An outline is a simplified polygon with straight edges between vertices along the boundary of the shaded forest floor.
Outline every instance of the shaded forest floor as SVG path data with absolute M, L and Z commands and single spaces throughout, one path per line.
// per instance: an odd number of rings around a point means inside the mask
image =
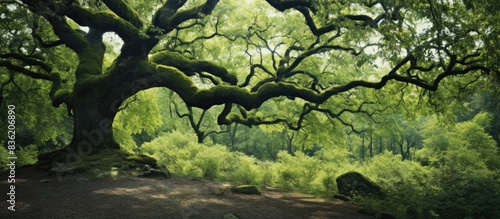
M 185 178 L 158 179 L 152 178 L 123 177 L 118 179 L 93 179 L 85 175 L 74 175 L 58 178 L 54 176 L 50 177 L 44 173 L 35 171 L 31 168 L 26 168 L 16 171 L 16 212 L 8 210 L 7 195 L 9 188 L 6 174 L 1 174 L 0 192 L 5 199 L 1 203 L 0 218 L 144 218 L 221 219 L 228 214 L 233 214 L 242 219 L 274 219 L 281 218 L 285 219 L 298 218 L 310 219 L 331 218 L 357 218 L 362 219 L 375 217 L 360 213 L 361 208 L 354 203 L 333 199 L 324 199 L 298 193 L 282 192 L 271 189 L 263 189 L 262 195 L 248 195 L 231 193 L 228 185 L 209 181 L 202 181 Z

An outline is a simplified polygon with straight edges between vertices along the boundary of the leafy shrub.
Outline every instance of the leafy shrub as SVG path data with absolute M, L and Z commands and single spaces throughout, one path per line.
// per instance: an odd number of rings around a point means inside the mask
M 17 149 L 16 152 L 17 159 L 16 163 L 20 166 L 36 164 L 38 160 L 38 150 L 36 146 L 37 145 L 28 145 L 28 146 L 21 148 Z
M 8 169 L 7 163 L 8 165 L 8 161 L 9 163 L 8 159 L 5 159 L 5 158 L 9 157 L 9 152 L 4 146 L 0 147 L 0 155 L 3 159 L 0 159 L 0 171 L 3 171 Z M 2 143 L 1 141 L 2 145 L 6 145 L 3 141 Z
M 429 168 L 421 166 L 419 163 L 411 161 L 401 161 L 401 155 L 394 155 L 388 150 L 360 166 L 357 170 L 372 180 L 384 189 L 388 197 L 382 200 L 370 199 L 366 199 L 360 200 L 363 204 L 379 211 L 389 212 L 397 216 L 397 218 L 431 218 L 435 217 L 435 213 L 433 213 L 433 209 L 436 202 L 434 195 L 439 189 L 431 184 L 431 172 Z
M 232 181 L 237 184 L 260 183 L 257 164 L 256 159 L 246 156 L 241 153 L 231 152 L 224 146 L 220 145 L 215 145 L 209 146 L 197 143 L 195 137 L 184 133 L 174 131 L 170 133 L 164 134 L 150 142 L 144 143 L 141 148 L 143 152 L 149 154 L 157 159 L 159 164 L 163 165 L 169 169 L 173 175 L 196 177 L 219 180 L 225 180 Z
M 247 157 L 242 157 L 245 155 L 240 154 L 240 155 L 237 168 L 232 171 L 226 171 L 225 173 L 225 177 L 222 179 L 227 180 L 233 182 L 237 184 L 251 184 L 260 185 L 261 183 L 258 176 L 259 175 L 258 170 L 256 163 L 256 159 L 255 158 Z

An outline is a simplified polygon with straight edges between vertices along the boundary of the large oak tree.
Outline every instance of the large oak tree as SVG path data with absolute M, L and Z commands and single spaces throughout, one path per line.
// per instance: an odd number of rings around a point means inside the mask
M 353 109 L 330 99 L 342 95 L 351 98 L 364 98 L 356 91 L 380 89 L 393 81 L 408 85 L 421 91 L 435 91 L 446 78 L 467 83 L 485 79 L 478 76 L 498 74 L 498 53 L 495 47 L 499 37 L 498 16 L 491 15 L 495 7 L 491 1 L 452 1 L 418 0 L 409 1 L 373 0 L 269 0 L 265 1 L 171 0 L 157 1 L 95 0 L 91 1 L 71 0 L 15 0 L 2 2 L 0 11 L 2 36 L 0 55 L 1 94 L 5 87 L 27 78 L 45 81 L 51 85 L 49 95 L 54 107 L 66 106 L 74 121 L 72 141 L 65 149 L 40 158 L 44 160 L 65 159 L 72 156 L 94 154 L 106 148 L 120 148 L 113 137 L 112 123 L 123 102 L 140 91 L 156 87 L 163 87 L 176 92 L 189 107 L 208 109 L 216 105 L 224 105 L 218 117 L 218 124 L 240 123 L 250 125 L 283 123 L 294 130 L 300 129 L 307 115 L 314 111 L 342 121 L 340 116 L 345 113 L 365 112 L 363 108 L 371 100 L 362 100 Z M 251 112 L 268 101 L 282 96 L 296 101 L 300 112 L 296 118 L 286 119 Z M 119 51 L 105 40 L 110 32 L 116 34 L 123 41 Z M 112 52 L 118 53 L 108 65 L 106 60 Z M 207 86 L 199 81 L 211 81 Z

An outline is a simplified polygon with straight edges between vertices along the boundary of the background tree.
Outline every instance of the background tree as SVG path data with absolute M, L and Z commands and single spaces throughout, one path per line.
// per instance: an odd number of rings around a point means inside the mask
M 348 112 L 356 113 L 366 101 L 355 101 L 372 89 L 380 89 L 394 81 L 427 91 L 435 91 L 445 78 L 467 82 L 489 73 L 498 73 L 496 61 L 499 52 L 491 47 L 498 36 L 498 16 L 485 20 L 489 9 L 484 4 L 454 1 L 340 1 L 336 2 L 291 0 L 239 1 L 195 0 L 138 2 L 117 0 L 84 1 L 76 0 L 54 1 L 21 0 L 2 2 L 2 41 L 0 66 L 2 70 L 2 91 L 10 85 L 25 91 L 28 85 L 16 85 L 18 81 L 41 81 L 39 86 L 51 87 L 48 93 L 54 107 L 66 106 L 68 114 L 73 117 L 72 139 L 64 149 L 41 157 L 41 160 L 73 160 L 77 156 L 97 153 L 103 149 L 120 147 L 114 138 L 112 124 L 125 101 L 140 91 L 155 87 L 164 87 L 177 93 L 187 106 L 206 110 L 216 105 L 224 105 L 216 120 L 221 126 L 236 123 L 254 125 L 282 123 L 292 130 L 298 130 L 306 124 L 310 113 L 319 112 L 344 124 Z M 285 110 L 299 113 L 297 118 L 283 117 L 258 110 L 264 103 L 284 97 L 297 105 Z M 115 33 L 123 43 L 121 48 L 113 48 L 105 34 Z M 203 79 L 208 79 L 212 84 L 199 83 Z M 342 104 L 346 99 L 353 104 Z

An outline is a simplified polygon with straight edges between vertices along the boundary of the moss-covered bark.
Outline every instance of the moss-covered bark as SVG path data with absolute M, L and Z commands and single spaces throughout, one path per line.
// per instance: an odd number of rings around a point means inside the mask
M 149 60 L 155 63 L 174 67 L 180 70 L 185 74 L 190 76 L 197 72 L 207 72 L 222 79 L 222 81 L 235 85 L 237 84 L 237 79 L 235 75 L 231 74 L 224 68 L 208 61 L 204 61 L 189 59 L 178 53 L 174 52 L 166 51 L 156 53 L 151 56 Z
M 121 17 L 136 27 L 140 29 L 143 27 L 143 22 L 141 21 L 137 12 L 131 9 L 131 8 L 127 2 L 120 0 L 102 0 L 108 7 L 111 10 L 115 13 L 120 17 Z
M 207 109 L 215 105 L 219 105 L 227 103 L 234 103 L 242 106 L 248 109 L 258 108 L 263 103 L 273 97 L 288 96 L 299 97 L 308 101 L 315 102 L 321 102 L 324 97 L 325 93 L 318 93 L 306 88 L 301 88 L 294 85 L 282 82 L 278 83 L 268 83 L 259 88 L 256 92 L 252 92 L 246 89 L 231 85 L 223 84 L 217 85 L 208 89 L 201 89 L 197 87 L 191 79 L 178 69 L 174 67 L 152 64 L 144 68 L 144 75 L 156 75 L 162 80 L 150 80 L 148 83 L 153 87 L 157 87 L 161 86 L 166 87 L 176 92 L 188 105 L 197 107 Z

